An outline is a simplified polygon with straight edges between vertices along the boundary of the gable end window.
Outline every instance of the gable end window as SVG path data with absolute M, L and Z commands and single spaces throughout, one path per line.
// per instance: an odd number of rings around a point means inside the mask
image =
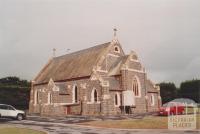
M 115 46 L 114 49 L 115 52 L 120 53 L 120 48 L 117 46 Z

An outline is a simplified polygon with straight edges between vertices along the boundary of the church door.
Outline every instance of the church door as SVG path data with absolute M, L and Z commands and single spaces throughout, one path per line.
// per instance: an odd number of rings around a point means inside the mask
M 66 112 L 65 110 L 66 115 L 72 114 L 71 113 L 71 107 L 70 106 L 66 106 L 66 110 L 65 108 Z

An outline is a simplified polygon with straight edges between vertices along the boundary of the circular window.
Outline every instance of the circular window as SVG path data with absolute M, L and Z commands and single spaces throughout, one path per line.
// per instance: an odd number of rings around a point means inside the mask
M 120 51 L 119 47 L 117 46 L 115 46 L 114 49 L 114 51 L 119 53 Z

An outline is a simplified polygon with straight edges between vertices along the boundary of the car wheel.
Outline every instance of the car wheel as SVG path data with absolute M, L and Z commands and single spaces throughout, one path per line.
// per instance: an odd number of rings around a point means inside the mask
M 23 115 L 22 114 L 18 114 L 17 116 L 17 120 L 21 121 L 23 119 Z

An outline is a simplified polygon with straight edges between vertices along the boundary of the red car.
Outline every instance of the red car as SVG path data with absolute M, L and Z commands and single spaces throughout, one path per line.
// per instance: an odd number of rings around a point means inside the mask
M 171 115 L 179 115 L 184 114 L 185 108 L 186 107 L 180 104 L 181 103 L 170 102 L 166 104 L 165 104 L 161 107 L 159 111 L 159 115 L 166 115 L 164 116 Z

